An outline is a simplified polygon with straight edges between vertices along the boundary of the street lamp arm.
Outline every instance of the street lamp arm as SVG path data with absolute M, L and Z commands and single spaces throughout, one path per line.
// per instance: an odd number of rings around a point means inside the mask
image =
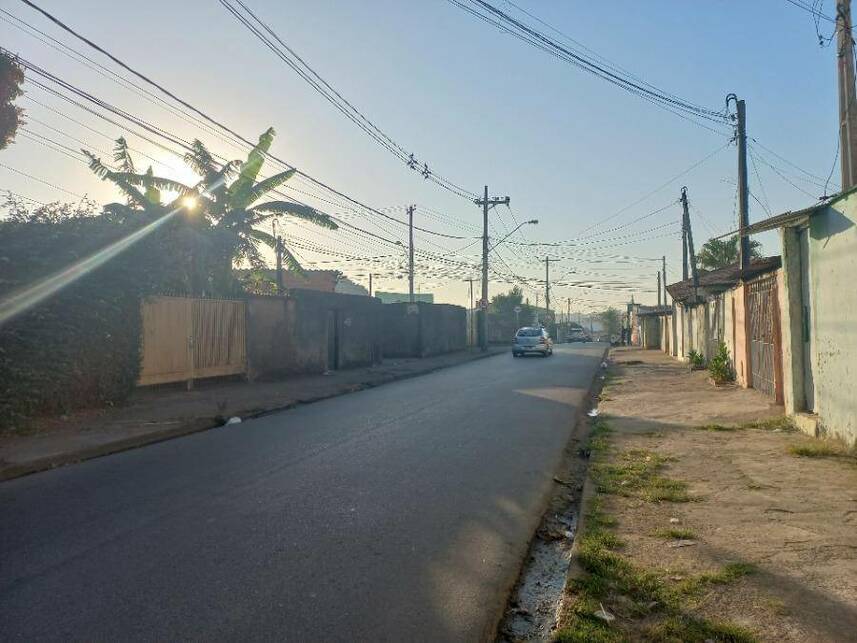
M 533 220 L 525 221 L 519 224 L 511 231 L 496 243 L 489 248 L 489 252 L 501 244 L 516 232 L 522 227 L 529 224 L 534 225 L 538 224 L 538 220 L 534 219 Z

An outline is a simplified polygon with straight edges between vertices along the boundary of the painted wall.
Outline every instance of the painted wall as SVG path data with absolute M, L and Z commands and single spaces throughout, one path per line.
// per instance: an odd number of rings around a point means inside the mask
M 857 228 L 857 195 L 852 194 L 810 217 L 809 238 L 810 287 L 812 291 L 811 329 L 814 339 L 815 350 L 811 358 L 815 384 L 816 410 L 822 430 L 841 438 L 850 444 L 857 444 L 857 324 Z
M 465 308 L 444 304 L 430 304 L 424 303 L 400 304 L 384 304 L 382 308 L 383 322 L 383 346 L 384 354 L 391 357 L 423 357 L 462 350 L 467 347 L 467 320 Z
M 287 297 L 250 297 L 247 302 L 247 354 L 250 379 L 296 374 L 322 373 L 329 368 L 329 315 L 333 312 L 336 325 L 334 332 L 338 340 L 338 368 L 349 368 L 369 365 L 380 360 L 381 322 L 381 303 L 373 298 L 308 290 L 292 289 Z

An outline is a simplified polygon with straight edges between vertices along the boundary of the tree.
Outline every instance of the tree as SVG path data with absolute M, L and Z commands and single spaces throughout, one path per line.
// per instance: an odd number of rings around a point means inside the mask
M 716 270 L 737 263 L 739 258 L 738 243 L 738 236 L 736 235 L 726 239 L 711 239 L 704 244 L 697 255 L 697 265 L 701 268 L 707 270 Z M 761 244 L 754 240 L 749 240 L 750 248 L 751 258 L 757 258 L 761 256 Z
M 612 307 L 610 307 L 602 312 L 599 317 L 608 335 L 618 335 L 621 329 L 621 317 L 619 311 Z
M 514 285 L 508 293 L 495 295 L 491 300 L 490 305 L 491 312 L 502 313 L 507 313 L 514 312 L 515 306 L 522 306 L 523 300 L 523 292 L 521 288 Z
M 7 53 L 0 51 L 0 150 L 4 149 L 13 141 L 18 128 L 23 122 L 23 110 L 12 102 L 23 93 L 20 87 L 24 80 L 24 74 L 22 69 L 15 59 Z

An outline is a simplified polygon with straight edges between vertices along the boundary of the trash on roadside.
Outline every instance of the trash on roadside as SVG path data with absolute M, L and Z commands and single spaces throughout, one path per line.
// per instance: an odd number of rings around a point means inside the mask
M 241 418 L 236 416 L 232 416 L 234 417 L 230 417 L 226 422 L 226 426 L 227 425 L 237 424 L 242 422 Z
M 602 369 L 606 369 L 608 365 L 606 361 L 602 361 L 601 366 Z
M 691 540 L 687 540 L 681 539 L 683 540 L 678 540 L 670 543 L 667 545 L 671 548 L 678 548 L 682 547 L 693 546 L 697 544 L 696 541 Z
M 599 413 L 599 412 L 597 408 L 595 408 L 591 410 L 586 414 L 590 417 L 597 417 Z
M 681 521 L 677 518 L 673 517 L 669 519 L 670 524 L 679 524 L 680 522 Z
M 615 616 L 606 611 L 602 603 L 599 603 L 601 609 L 594 612 L 594 616 L 609 623 L 615 620 Z

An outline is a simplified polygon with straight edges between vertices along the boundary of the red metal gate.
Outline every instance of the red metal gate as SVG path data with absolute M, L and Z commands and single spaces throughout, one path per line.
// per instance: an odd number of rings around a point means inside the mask
M 778 392 L 781 386 L 781 367 L 779 323 L 778 293 L 776 275 L 770 275 L 751 282 L 747 284 L 747 300 L 750 353 L 751 386 L 772 397 L 779 398 Z

